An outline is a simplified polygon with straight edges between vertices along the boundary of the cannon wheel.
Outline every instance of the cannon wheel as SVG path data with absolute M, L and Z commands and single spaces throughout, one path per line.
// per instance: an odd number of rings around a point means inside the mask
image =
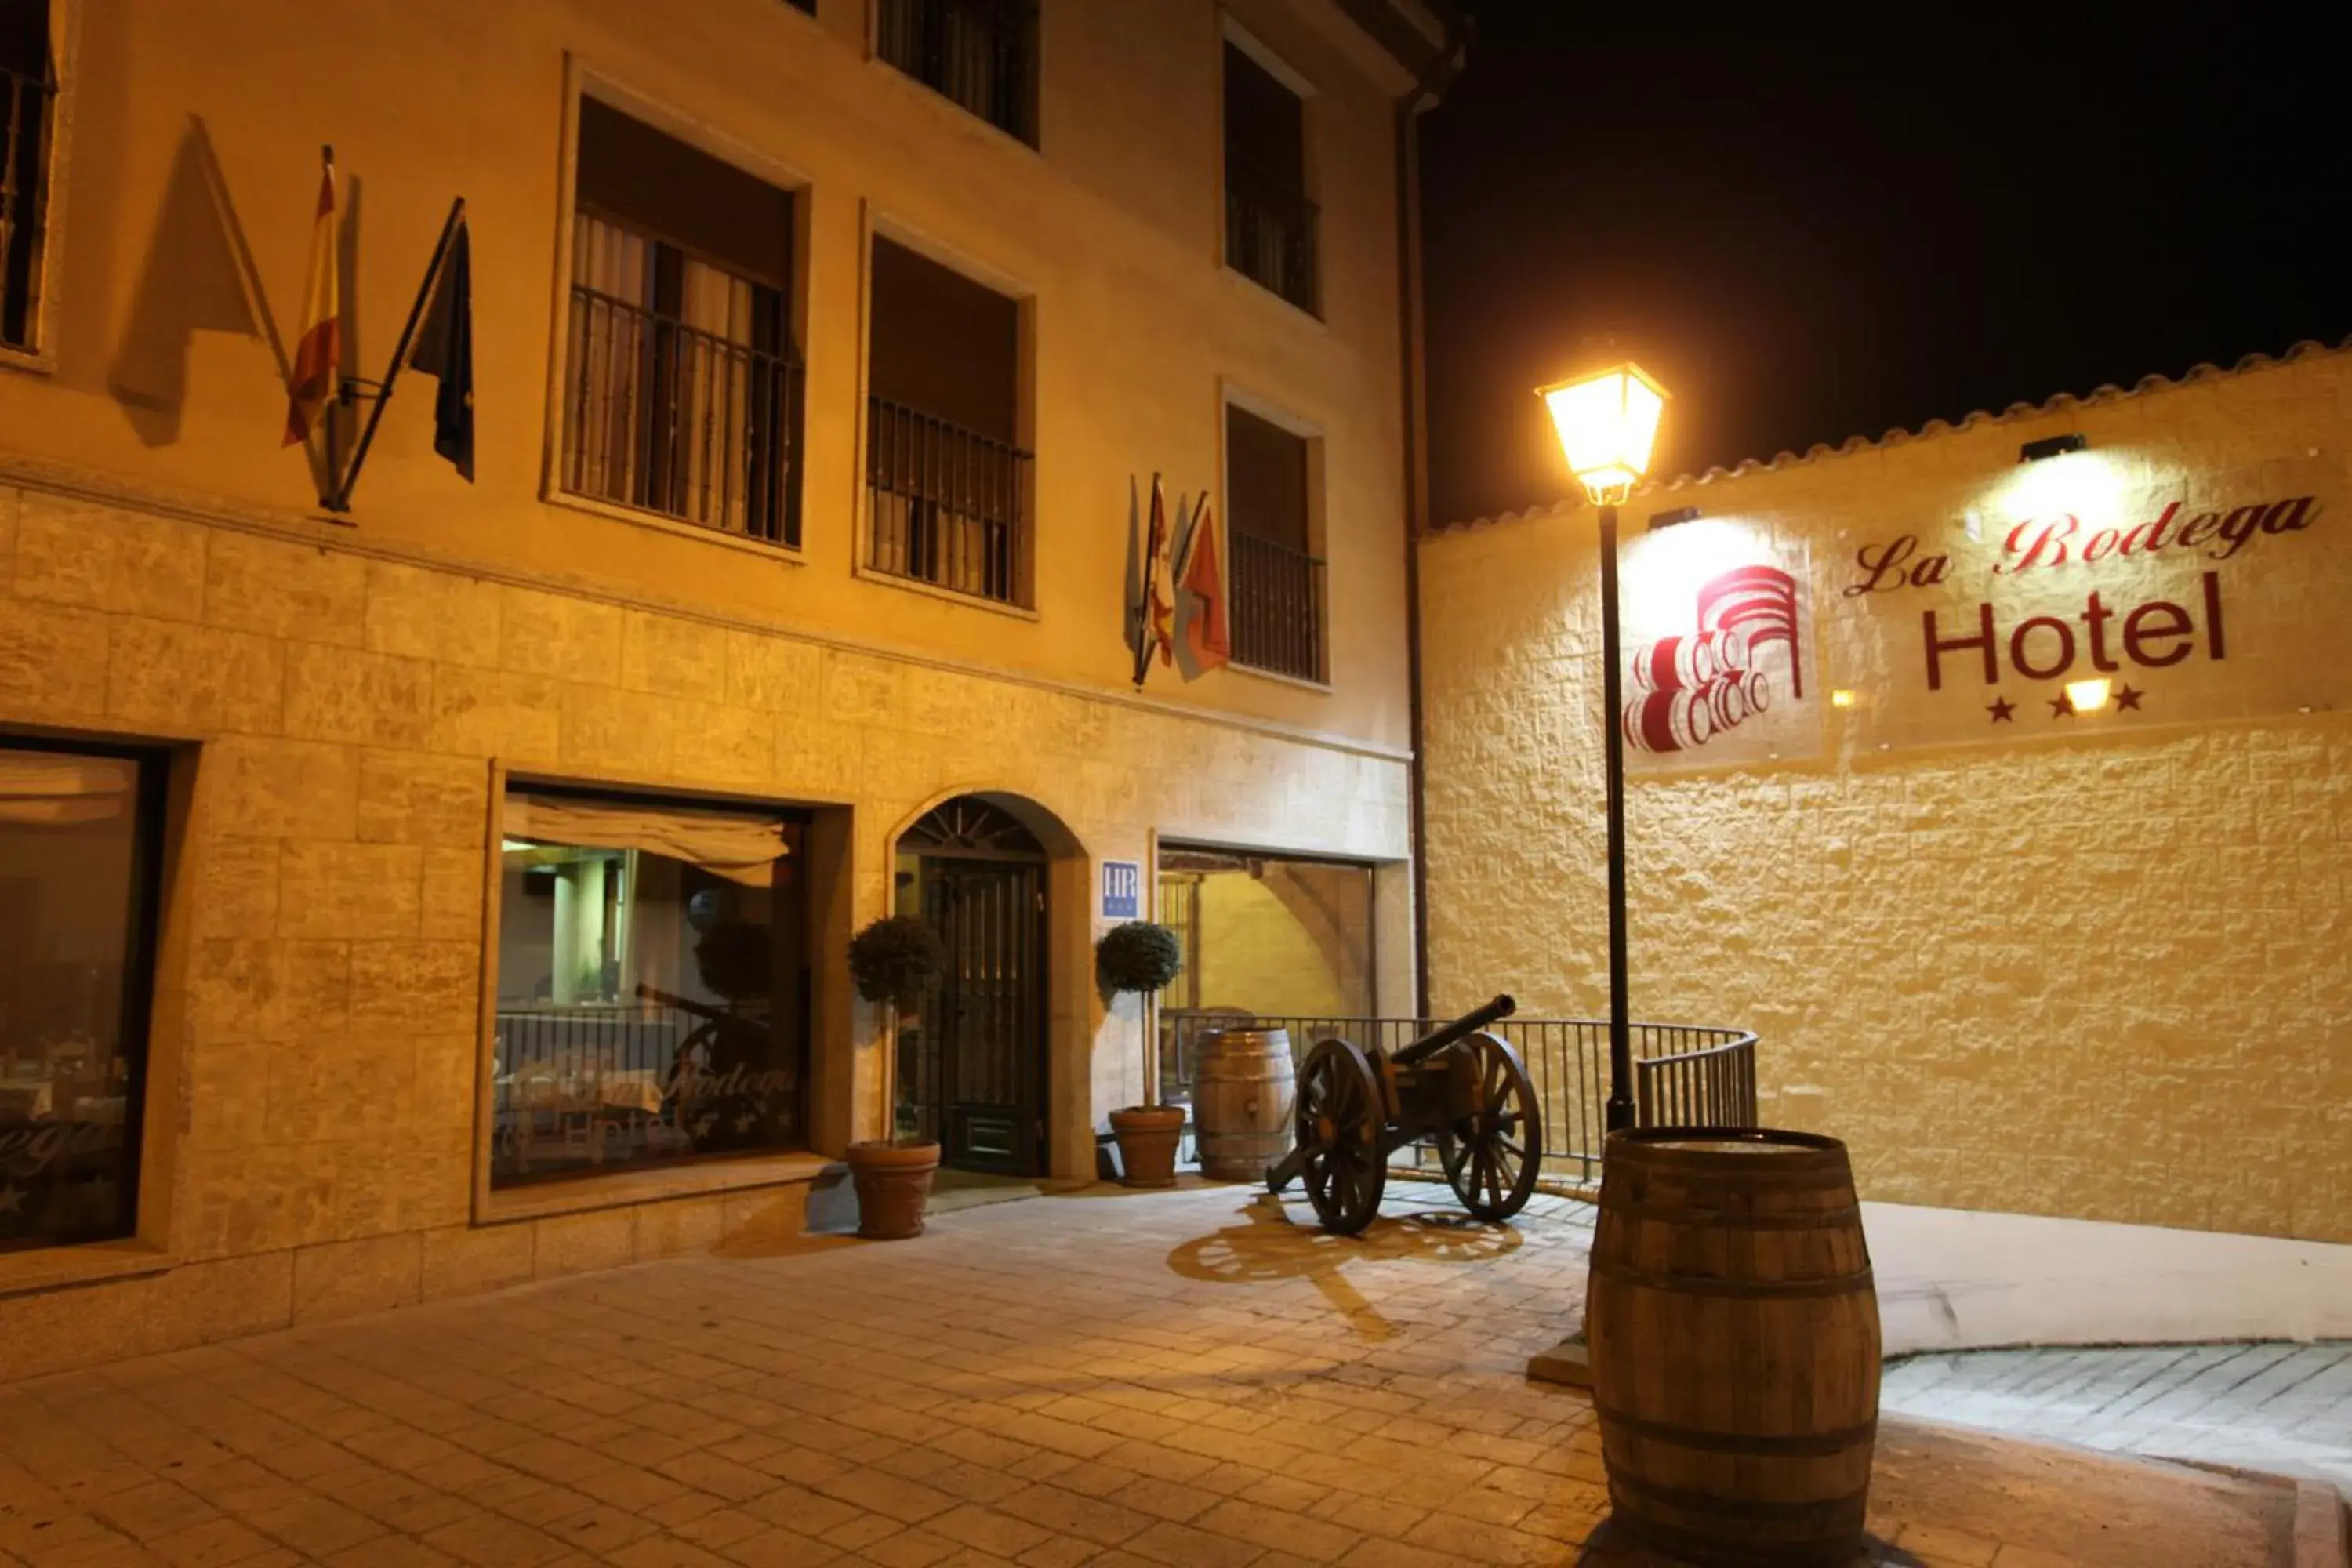
M 1359 1234 L 1375 1215 L 1384 1190 L 1386 1172 L 1380 1137 L 1385 1119 L 1378 1079 L 1364 1054 L 1353 1043 L 1329 1037 L 1313 1047 L 1299 1079 L 1295 1124 L 1307 1195 L 1325 1231 L 1341 1235 Z
M 1525 1067 L 1513 1047 L 1492 1034 L 1480 1033 L 1454 1047 L 1473 1054 L 1476 1073 L 1477 1110 L 1468 1116 L 1449 1121 L 1438 1134 L 1439 1152 L 1448 1183 L 1469 1212 L 1481 1220 L 1497 1223 L 1517 1215 L 1529 1199 L 1539 1173 L 1542 1148 L 1539 1105 Z

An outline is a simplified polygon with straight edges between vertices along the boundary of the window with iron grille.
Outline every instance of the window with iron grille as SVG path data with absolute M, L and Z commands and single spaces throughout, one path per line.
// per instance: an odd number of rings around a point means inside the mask
M 1299 95 L 1230 40 L 1224 45 L 1225 231 L 1227 265 L 1310 313 L 1319 310 L 1317 207 L 1307 196 L 1304 101 Z
M 38 350 L 39 307 L 52 114 L 58 82 L 48 30 L 48 0 L 0 0 L 0 346 L 27 352 Z
M 800 543 L 800 459 L 804 375 L 789 314 L 795 213 L 793 196 L 589 99 L 582 103 L 564 398 L 563 489 L 573 493 L 794 548 Z
M 878 0 L 876 51 L 889 64 L 950 99 L 981 119 L 1033 146 L 1036 144 L 1037 49 L 1037 6 L 1034 0 Z
M 1328 679 L 1324 629 L 1326 594 L 1324 560 L 1315 553 L 1312 498 L 1313 443 L 1235 406 L 1227 406 L 1226 463 L 1231 558 L 1229 571 L 1232 658 L 1239 665 L 1320 684 Z
M 1031 454 L 1018 445 L 1021 418 L 1020 304 L 902 246 L 877 237 L 873 246 L 869 359 L 871 381 L 867 426 L 868 566 L 874 571 L 1023 608 L 1032 605 Z

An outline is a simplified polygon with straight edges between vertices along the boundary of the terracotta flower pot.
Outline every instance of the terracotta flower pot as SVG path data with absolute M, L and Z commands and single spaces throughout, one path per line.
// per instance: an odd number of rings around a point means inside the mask
M 919 1236 L 924 1228 L 925 1205 L 940 1157 L 940 1146 L 936 1141 L 907 1142 L 877 1141 L 851 1144 L 845 1152 L 859 1205 L 859 1236 L 874 1239 L 906 1239 Z
M 1173 1186 L 1175 1160 L 1186 1115 L 1182 1107 L 1133 1107 L 1111 1111 L 1110 1120 L 1119 1151 L 1125 1185 L 1141 1188 L 1162 1188 Z

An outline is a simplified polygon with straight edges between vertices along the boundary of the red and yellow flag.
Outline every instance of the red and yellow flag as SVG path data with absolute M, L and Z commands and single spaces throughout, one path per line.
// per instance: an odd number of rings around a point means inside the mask
M 1212 507 L 1205 497 L 1201 500 L 1177 574 L 1178 587 L 1194 595 L 1198 602 L 1186 626 L 1186 640 L 1197 669 L 1204 670 L 1224 667 L 1230 661 L 1231 647 L 1223 574 L 1221 536 Z
M 320 410 L 334 395 L 340 379 L 342 353 L 340 288 L 340 241 L 334 168 L 331 148 L 325 152 L 304 297 L 301 333 L 293 358 L 284 445 L 290 446 L 306 442 Z

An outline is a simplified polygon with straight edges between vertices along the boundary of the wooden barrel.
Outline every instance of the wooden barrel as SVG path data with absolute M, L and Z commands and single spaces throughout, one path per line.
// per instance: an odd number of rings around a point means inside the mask
M 1238 1028 L 1208 1032 L 1202 1037 L 1194 1077 L 1194 1118 L 1202 1174 L 1218 1180 L 1257 1181 L 1291 1149 L 1297 1074 L 1286 1029 Z
M 1590 1363 L 1613 1513 L 1629 1533 L 1696 1563 L 1843 1563 L 1861 1547 L 1879 1399 L 1881 1344 L 1876 1297 L 1847 1153 L 1837 1140 L 1789 1131 L 1664 1128 L 1621 1131 L 1608 1138 L 1586 1308 Z

